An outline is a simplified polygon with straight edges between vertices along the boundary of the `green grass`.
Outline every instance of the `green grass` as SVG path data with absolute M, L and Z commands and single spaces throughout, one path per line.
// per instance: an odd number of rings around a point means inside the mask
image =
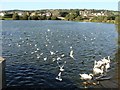
M 12 18 L 4 18 L 4 20 L 12 20 Z
M 12 18 L 4 18 L 0 17 L 0 20 L 12 20 Z

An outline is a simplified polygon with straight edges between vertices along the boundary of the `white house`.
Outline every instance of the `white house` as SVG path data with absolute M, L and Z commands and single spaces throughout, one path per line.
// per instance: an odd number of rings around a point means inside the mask
M 33 12 L 29 15 L 31 16 L 35 16 L 36 14 L 37 13 Z
M 5 14 L 6 13 L 1 12 L 0 15 L 1 16 L 3 17 Z
M 19 17 L 20 16 L 23 16 L 23 12 L 18 12 Z
M 45 14 L 47 15 L 45 16 L 49 16 L 53 15 L 49 12 Z

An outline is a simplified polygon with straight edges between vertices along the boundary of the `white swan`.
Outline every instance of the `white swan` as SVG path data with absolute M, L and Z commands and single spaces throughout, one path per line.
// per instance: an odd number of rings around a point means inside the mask
M 87 74 L 83 73 L 85 74 L 78 74 L 80 75 L 82 80 L 91 80 L 93 78 L 93 74 Z
M 110 63 L 107 63 L 105 66 L 105 71 L 107 72 L 110 67 Z
M 100 60 L 98 61 L 95 60 L 94 63 L 94 68 L 100 68 L 104 63 L 104 62 Z
M 59 72 L 58 77 L 57 75 L 56 80 L 62 81 L 61 74 L 61 72 Z
M 100 68 L 93 68 L 93 74 L 96 75 L 100 75 L 98 74 L 103 75 L 104 71 L 103 72 L 104 66 L 101 66 L 101 70 Z
M 44 60 L 45 62 L 47 59 L 47 57 L 45 57 Z
M 104 63 L 108 64 L 106 63 L 110 63 L 110 57 L 109 55 L 107 60 L 105 57 L 102 59 L 101 59 Z
M 52 55 L 56 54 L 54 52 L 50 51 L 50 54 Z

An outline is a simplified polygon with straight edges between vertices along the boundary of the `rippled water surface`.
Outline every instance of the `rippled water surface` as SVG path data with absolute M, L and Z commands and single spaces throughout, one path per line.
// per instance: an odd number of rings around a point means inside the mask
M 117 50 L 117 33 L 116 28 L 114 24 L 96 23 L 82 23 L 78 22 L 58 21 L 36 21 L 32 20 L 34 21 L 2 21 L 3 47 L 3 57 L 6 58 L 6 80 L 7 86 L 24 86 L 22 85 L 30 86 L 35 85 L 33 86 L 50 87 L 75 87 L 80 88 L 82 87 L 80 78 L 79 74 L 82 73 L 91 73 L 92 71 L 94 60 L 98 60 L 109 55 L 110 55 L 112 59 L 115 57 L 115 54 Z M 64 70 L 61 75 L 62 81 L 59 81 L 55 79 L 59 72 L 59 68 L 58 63 L 61 65 L 64 65 Z M 71 58 L 69 55 L 72 49 L 73 55 L 75 59 Z

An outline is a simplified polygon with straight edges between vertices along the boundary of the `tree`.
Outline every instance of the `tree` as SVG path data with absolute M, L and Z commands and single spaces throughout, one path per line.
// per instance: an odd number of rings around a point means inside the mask
M 80 16 L 78 16 L 74 19 L 76 19 L 76 21 L 80 21 L 84 19 Z
M 38 20 L 38 16 L 36 15 L 32 16 L 29 18 L 32 20 Z
M 57 20 L 59 19 L 55 16 L 53 16 L 52 15 L 51 20 Z
M 16 13 L 14 13 L 12 17 L 14 21 L 15 20 L 19 20 L 19 15 Z
M 23 14 L 22 20 L 28 20 L 28 16 L 26 12 Z
M 46 16 L 47 21 L 48 20 L 51 20 L 51 16 Z
M 28 20 L 31 20 L 31 16 L 30 17 L 29 15 Z
M 74 11 L 72 9 L 70 13 L 66 15 L 65 19 L 68 20 L 75 20 L 75 17 L 76 19 L 78 15 L 79 14 Z
M 120 21 L 120 16 L 117 16 L 115 19 L 115 23 L 118 24 Z
M 40 16 L 37 18 L 40 20 L 45 20 L 46 18 L 46 16 L 44 15 Z
M 69 19 L 70 14 L 67 14 L 65 18 L 66 20 L 70 20 Z
M 12 18 L 13 14 L 6 14 L 5 13 L 4 18 Z
M 64 17 L 69 13 L 67 12 L 60 12 L 60 16 L 63 17 Z
M 104 22 L 107 22 L 107 17 L 105 15 L 104 20 Z

